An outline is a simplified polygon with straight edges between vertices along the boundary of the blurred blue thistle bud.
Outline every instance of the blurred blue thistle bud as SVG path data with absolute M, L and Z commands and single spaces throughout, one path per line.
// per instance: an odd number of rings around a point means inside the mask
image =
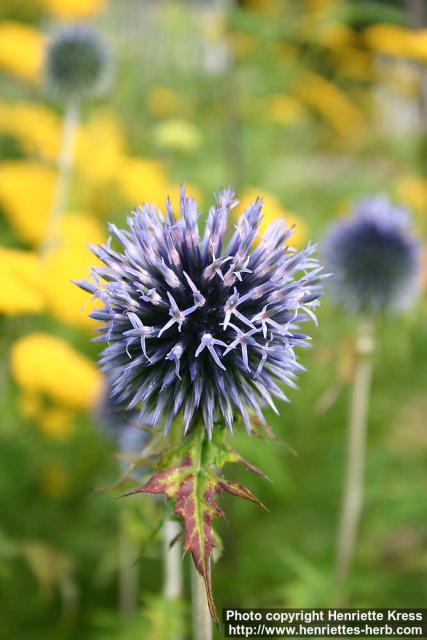
M 380 195 L 359 202 L 354 207 L 350 216 L 341 220 L 331 227 L 323 242 L 323 256 L 326 267 L 332 274 L 330 282 L 331 294 L 349 310 L 363 313 L 394 312 L 408 308 L 415 299 L 418 292 L 420 271 L 420 248 L 412 233 L 410 216 L 406 211 L 392 204 L 387 196 Z
M 111 77 L 111 59 L 107 48 L 96 32 L 86 26 L 80 25 L 71 25 L 60 28 L 52 34 L 46 48 L 44 70 L 46 83 L 49 90 L 65 101 L 78 100 L 102 94 L 108 89 Z
M 92 281 L 76 283 L 104 304 L 90 315 L 101 323 L 98 340 L 106 343 L 100 362 L 118 402 L 126 405 L 129 410 L 141 408 L 140 420 L 144 422 L 148 413 L 153 424 L 163 422 L 167 431 L 175 417 L 182 411 L 185 434 L 197 421 L 204 422 L 210 438 L 216 422 L 224 424 L 231 430 L 236 416 L 243 419 L 247 429 L 251 431 L 250 412 L 263 422 L 262 406 L 269 405 L 277 412 L 273 397 L 287 400 L 279 383 L 294 387 L 297 373 L 304 370 L 297 360 L 294 348 L 308 346 L 308 337 L 300 332 L 299 325 L 315 317 L 313 311 L 319 303 L 321 270 L 313 257 L 314 247 L 309 245 L 299 253 L 284 244 L 293 232 L 282 221 L 272 224 L 258 243 L 254 244 L 262 217 L 262 201 L 258 199 L 248 207 L 239 220 L 227 244 L 224 243 L 229 211 L 238 204 L 231 189 L 221 191 L 209 212 L 203 236 L 199 233 L 197 204 L 181 189 L 180 217 L 175 216 L 169 198 L 166 202 L 166 219 L 156 206 L 143 205 L 128 218 L 125 231 L 109 224 L 111 236 L 107 244 L 90 248 L 105 266 L 92 268 Z

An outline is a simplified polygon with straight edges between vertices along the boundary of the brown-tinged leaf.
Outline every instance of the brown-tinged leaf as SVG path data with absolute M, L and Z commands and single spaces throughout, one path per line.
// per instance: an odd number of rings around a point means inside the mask
M 203 429 L 198 429 L 184 440 L 180 447 L 168 455 L 161 470 L 154 474 L 145 485 L 127 494 L 146 493 L 165 494 L 169 500 L 175 500 L 173 512 L 182 518 L 184 529 L 184 550 L 190 552 L 197 570 L 204 580 L 210 613 L 218 627 L 218 619 L 213 598 L 210 571 L 210 559 L 215 542 L 212 524 L 214 518 L 225 517 L 215 497 L 225 491 L 233 495 L 263 506 L 250 490 L 240 483 L 225 479 L 221 471 L 226 462 L 237 462 L 253 472 L 263 475 L 261 471 L 245 462 L 237 453 L 223 445 L 221 439 L 205 440 Z

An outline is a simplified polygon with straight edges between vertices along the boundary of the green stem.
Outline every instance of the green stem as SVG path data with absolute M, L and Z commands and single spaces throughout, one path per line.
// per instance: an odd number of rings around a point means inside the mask
M 366 453 L 366 437 L 369 399 L 372 375 L 374 345 L 373 328 L 369 320 L 361 323 L 356 345 L 357 360 L 350 411 L 348 437 L 347 466 L 344 492 L 338 537 L 335 577 L 339 599 L 343 598 L 342 589 L 347 580 L 355 549 L 363 502 L 364 472 Z
M 126 514 L 123 510 L 120 515 L 119 550 L 119 608 L 122 618 L 127 619 L 136 614 L 138 607 L 138 565 L 137 561 L 139 550 L 137 546 L 127 533 L 126 522 Z
M 192 561 L 191 564 L 191 578 L 192 600 L 193 639 L 194 640 L 212 640 L 212 625 L 211 618 L 207 602 L 205 586 L 202 578 L 197 571 Z
M 163 543 L 164 571 L 164 583 L 163 590 L 165 598 L 171 600 L 175 600 L 180 598 L 182 594 L 182 557 L 181 546 L 178 542 L 177 539 L 181 532 L 181 528 L 178 522 L 169 519 L 164 522 L 162 531 Z
M 203 579 L 198 572 L 193 562 L 191 562 L 191 582 L 192 604 L 193 636 L 193 640 L 212 640 L 212 622 L 207 600 L 205 584 Z M 194 441 L 193 458 L 194 468 L 196 477 L 202 466 L 203 460 L 203 452 L 205 437 L 205 430 L 203 425 L 199 424 L 195 428 L 192 434 Z
M 57 240 L 60 222 L 66 206 L 68 195 L 74 160 L 74 154 L 75 142 L 79 117 L 79 105 L 75 102 L 69 102 L 66 108 L 63 125 L 61 144 L 58 162 L 58 173 L 54 196 L 52 205 L 47 225 L 45 239 L 41 246 L 40 252 L 43 257 L 55 244 Z
M 183 588 L 182 569 L 182 546 L 177 539 L 180 536 L 181 530 L 179 523 L 174 520 L 167 519 L 164 523 L 162 528 L 163 548 L 163 569 L 164 573 L 163 594 L 166 599 L 171 602 L 178 600 L 182 597 Z M 182 640 L 182 636 L 178 631 L 172 635 L 171 640 Z

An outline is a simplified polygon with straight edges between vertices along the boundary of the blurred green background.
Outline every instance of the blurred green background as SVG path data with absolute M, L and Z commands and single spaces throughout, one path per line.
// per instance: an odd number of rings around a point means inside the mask
M 176 202 L 181 181 L 206 211 L 217 188 L 234 184 L 242 201 L 264 194 L 268 221 L 281 216 L 296 225 L 295 246 L 319 241 L 330 222 L 346 212 L 352 199 L 383 191 L 412 211 L 418 236 L 427 237 L 427 9 L 424 2 L 345 0 L 2 0 L 0 6 L 0 272 L 0 418 L 0 638 L 166 640 L 175 624 L 189 627 L 189 605 L 166 602 L 163 597 L 160 528 L 163 506 L 149 497 L 116 500 L 119 490 L 104 491 L 121 476 L 115 447 L 95 424 L 94 411 L 103 387 L 95 364 L 98 348 L 92 342 L 87 297 L 69 282 L 88 273 L 91 258 L 85 243 L 103 241 L 107 221 L 123 222 L 132 207 L 144 201 L 162 203 L 168 192 Z M 228 521 L 216 524 L 225 549 L 213 569 L 217 606 L 261 606 L 317 607 L 334 605 L 333 573 L 336 533 L 344 471 L 347 412 L 354 367 L 354 339 L 358 319 L 346 316 L 324 296 L 311 350 L 300 355 L 307 370 L 279 416 L 267 414 L 277 442 L 236 434 L 233 444 L 243 456 L 269 474 L 272 484 L 233 468 L 228 472 L 246 483 L 270 510 L 266 514 L 250 504 L 224 498 Z M 425 294 L 406 317 L 379 319 L 370 414 L 365 508 L 349 589 L 349 606 L 423 606 L 427 600 L 427 394 L 427 334 Z M 74 21 L 90 23 L 111 47 L 115 62 L 113 87 L 105 98 L 85 103 L 78 132 L 75 168 L 58 244 L 41 260 L 38 250 L 46 234 L 55 181 L 63 106 L 46 95 L 40 71 L 46 35 L 55 25 Z M 119 603 L 120 544 L 127 540 L 139 574 L 140 609 L 135 617 L 121 617 Z

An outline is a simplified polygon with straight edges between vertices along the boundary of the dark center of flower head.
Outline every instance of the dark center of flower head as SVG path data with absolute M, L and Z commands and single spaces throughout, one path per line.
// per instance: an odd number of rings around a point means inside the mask
M 275 409 L 273 396 L 286 399 L 277 381 L 293 386 L 296 373 L 303 368 L 296 361 L 294 347 L 307 345 L 307 337 L 297 331 L 299 323 L 314 317 L 312 309 L 317 305 L 320 294 L 318 265 L 311 257 L 313 246 L 296 253 L 283 244 L 292 232 L 283 224 L 274 225 L 258 244 L 254 245 L 261 218 L 262 201 L 258 200 L 245 211 L 227 245 L 223 247 L 229 212 L 237 203 L 231 190 L 223 190 L 209 213 L 203 238 L 199 236 L 197 204 L 181 191 L 180 218 L 176 218 L 168 201 L 166 221 L 157 209 L 146 205 L 128 219 L 128 230 L 120 230 L 110 224 L 110 232 L 120 246 L 116 252 L 111 242 L 91 249 L 106 266 L 93 269 L 94 283 L 80 282 L 80 286 L 101 300 L 104 309 L 92 312 L 91 316 L 102 322 L 99 340 L 108 342 L 100 360 L 117 397 L 131 408 L 142 407 L 142 417 L 156 423 L 164 418 L 167 429 L 178 412 L 183 411 L 185 431 L 196 415 L 201 415 L 210 436 L 215 421 L 222 420 L 231 429 L 235 414 L 241 416 L 250 430 L 249 408 L 262 420 L 261 405 L 269 404 Z

